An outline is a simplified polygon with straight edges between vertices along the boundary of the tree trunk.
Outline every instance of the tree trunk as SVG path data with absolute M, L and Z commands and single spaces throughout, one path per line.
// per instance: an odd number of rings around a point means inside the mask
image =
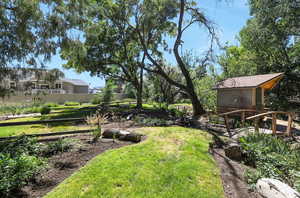
M 200 102 L 200 101 L 197 96 L 194 90 L 190 90 L 188 94 L 189 94 L 192 104 L 193 110 L 193 117 L 198 117 L 204 114 L 205 114 L 206 111 L 205 111 Z
M 141 66 L 140 71 L 139 82 L 137 86 L 137 96 L 136 94 L 137 103 L 136 107 L 137 109 L 141 109 L 142 107 L 143 99 L 142 101 L 143 85 L 143 69 Z

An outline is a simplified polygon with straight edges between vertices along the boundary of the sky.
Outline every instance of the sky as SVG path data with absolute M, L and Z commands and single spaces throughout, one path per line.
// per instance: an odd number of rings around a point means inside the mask
M 250 18 L 248 5 L 247 4 L 247 0 L 199 0 L 199 6 L 204 12 L 209 19 L 214 23 L 217 30 L 219 40 L 223 45 L 227 42 L 231 45 L 237 45 L 238 43 L 236 37 L 239 32 L 246 23 L 246 21 Z M 183 43 L 183 50 L 192 50 L 193 53 L 201 55 L 207 48 L 209 44 L 207 34 L 198 27 L 196 26 L 192 26 L 185 33 L 183 36 L 184 45 Z M 73 70 L 64 69 L 62 65 L 66 62 L 61 59 L 59 55 L 55 55 L 48 64 L 48 68 L 57 68 L 61 70 L 65 73 L 66 78 L 76 79 L 80 79 L 84 81 L 90 85 L 90 88 L 97 87 L 103 87 L 105 83 L 104 80 L 98 77 L 93 77 L 87 72 L 81 73 L 77 73 Z M 166 58 L 168 62 L 174 62 L 174 57 L 169 54 L 165 54 L 165 58 Z

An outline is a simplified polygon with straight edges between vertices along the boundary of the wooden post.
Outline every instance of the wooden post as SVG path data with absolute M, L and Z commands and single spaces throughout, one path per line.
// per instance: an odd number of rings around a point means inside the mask
M 291 129 L 293 120 L 293 116 L 292 113 L 289 113 L 288 116 L 288 122 L 286 134 L 287 136 L 291 136 Z
M 245 112 L 244 110 L 241 114 L 242 127 L 245 127 Z
M 233 137 L 232 136 L 229 125 L 228 116 L 226 115 L 225 114 L 224 119 L 227 131 L 229 135 L 229 137 Z
M 255 132 L 259 132 L 259 118 L 255 118 L 254 123 L 255 121 Z
M 273 113 L 272 116 L 272 131 L 273 135 L 276 135 L 276 130 L 277 132 L 276 125 L 277 127 L 276 123 L 277 121 L 277 117 L 276 113 Z

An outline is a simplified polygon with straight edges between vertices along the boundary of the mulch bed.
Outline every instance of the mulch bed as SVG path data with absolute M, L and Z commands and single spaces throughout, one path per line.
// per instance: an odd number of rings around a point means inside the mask
M 219 167 L 221 171 L 221 175 L 223 186 L 224 191 L 227 198 L 263 198 L 256 191 L 252 190 L 250 190 L 248 185 L 244 179 L 244 174 L 246 169 L 243 165 L 239 163 L 229 159 L 226 157 L 223 149 L 218 149 L 214 148 L 212 151 L 213 156 Z
M 28 197 L 35 198 L 43 196 L 49 192 L 65 179 L 67 178 L 76 171 L 83 166 L 90 160 L 96 156 L 107 150 L 118 148 L 129 145 L 134 144 L 130 142 L 120 141 L 115 141 L 115 142 L 111 139 L 103 139 L 96 143 L 89 143 L 93 136 L 89 135 L 81 135 L 72 137 L 72 139 L 80 140 L 81 145 L 79 149 L 75 149 L 68 152 L 61 153 L 53 156 L 48 159 L 49 168 L 44 172 L 40 175 L 35 178 L 35 181 L 26 186 L 21 189 L 21 191 L 16 193 L 14 197 Z

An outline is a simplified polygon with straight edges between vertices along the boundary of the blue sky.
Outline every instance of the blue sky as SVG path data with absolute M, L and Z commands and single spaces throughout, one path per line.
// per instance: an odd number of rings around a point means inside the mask
M 199 7 L 202 8 L 210 20 L 214 22 L 217 28 L 218 36 L 222 44 L 228 43 L 233 45 L 238 43 L 236 36 L 241 29 L 246 23 L 247 19 L 250 19 L 249 13 L 249 9 L 247 4 L 247 0 L 203 0 L 199 1 Z M 200 55 L 207 48 L 208 44 L 208 39 L 207 34 L 196 26 L 192 26 L 184 35 L 183 39 L 184 43 L 183 45 L 184 49 L 192 50 L 193 52 Z M 95 87 L 104 86 L 104 80 L 98 77 L 91 77 L 88 72 L 81 73 L 79 74 L 72 70 L 63 69 L 62 65 L 64 64 L 64 61 L 60 59 L 60 55 L 55 55 L 52 59 L 48 64 L 49 68 L 58 68 L 62 70 L 65 74 L 65 78 L 74 78 L 81 79 L 88 83 L 91 87 Z M 169 62 L 173 62 L 174 58 L 166 53 L 166 57 Z

